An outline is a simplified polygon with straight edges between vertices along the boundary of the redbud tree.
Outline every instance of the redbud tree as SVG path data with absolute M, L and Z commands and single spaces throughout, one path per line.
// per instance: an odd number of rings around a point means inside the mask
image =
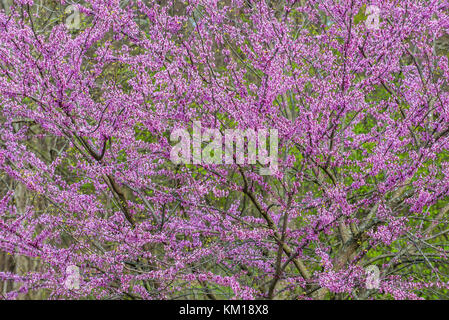
M 0 252 L 37 262 L 36 269 L 22 271 L 0 270 L 0 280 L 16 284 L 1 297 L 15 300 L 30 292 L 41 292 L 49 299 L 179 299 L 414 299 L 445 298 L 449 284 L 448 250 L 449 172 L 448 50 L 444 47 L 449 25 L 449 3 L 445 0 L 337 0 L 281 1 L 225 0 L 148 1 L 90 0 L 80 2 L 17 0 L 0 12 Z M 173 129 L 192 131 L 195 120 L 205 129 L 278 130 L 278 168 L 270 174 L 260 174 L 263 163 L 174 163 L 170 158 Z M 78 286 L 67 285 L 68 270 L 78 270 Z M 26 189 L 27 205 L 18 205 L 17 185 Z M 380 271 L 370 280 L 366 268 Z

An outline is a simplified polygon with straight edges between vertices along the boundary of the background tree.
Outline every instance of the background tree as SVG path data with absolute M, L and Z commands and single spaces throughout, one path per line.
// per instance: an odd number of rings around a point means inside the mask
M 81 18 L 79 28 L 67 27 L 66 2 L 48 1 L 44 10 L 31 0 L 19 0 L 0 16 L 0 92 L 2 119 L 0 130 L 0 169 L 5 185 L 0 203 L 0 251 L 38 263 L 23 273 L 6 263 L 0 280 L 16 283 L 3 289 L 4 298 L 17 298 L 18 294 L 41 292 L 48 298 L 169 299 L 179 298 L 300 299 L 308 298 L 361 299 L 446 298 L 448 283 L 447 251 L 448 177 L 448 56 L 443 44 L 449 27 L 448 1 L 202 1 L 131 1 L 99 0 L 77 3 Z M 194 121 L 201 121 L 203 129 L 277 129 L 279 133 L 279 170 L 264 177 L 258 172 L 262 164 L 174 164 L 170 159 L 170 133 L 179 127 L 192 131 Z M 380 289 L 367 289 L 365 267 L 374 265 L 380 269 Z M 79 290 L 64 286 L 68 266 L 80 267 L 81 282 Z M 367 5 L 378 6 L 380 22 L 378 28 L 367 28 Z

